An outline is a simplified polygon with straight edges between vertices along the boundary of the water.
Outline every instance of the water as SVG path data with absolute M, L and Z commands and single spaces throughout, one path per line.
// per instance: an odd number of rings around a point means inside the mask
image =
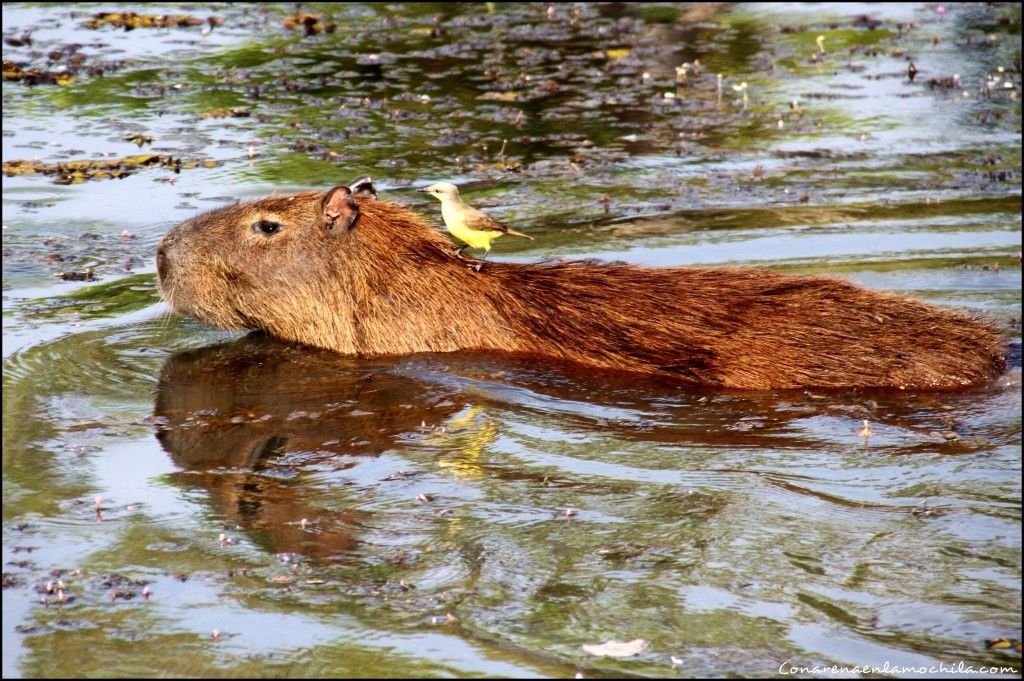
M 1021 153 L 1020 9 L 1015 6 L 854 5 L 734 6 L 697 18 L 685 6 L 561 5 L 447 4 L 304 6 L 338 29 L 309 36 L 282 27 L 293 5 L 254 7 L 182 4 L 173 11 L 225 20 L 204 35 L 204 27 L 89 30 L 81 24 L 102 6 L 4 5 L 4 39 L 31 31 L 32 45 L 4 45 L 4 59 L 54 73 L 75 49 L 47 64 L 47 54 L 71 44 L 106 75 L 79 73 L 69 85 L 4 83 L 3 159 L 48 163 L 158 153 L 200 165 L 179 171 L 146 168 L 124 178 L 61 185 L 38 173 L 4 177 L 3 675 L 114 675 L 550 676 L 776 674 L 781 665 L 1009 666 L 1019 675 L 1020 654 L 986 648 L 988 639 L 1021 637 L 1020 339 Z M 440 179 L 458 182 L 468 200 L 537 239 L 498 241 L 493 258 L 588 257 L 653 265 L 759 265 L 795 273 L 822 273 L 988 315 L 1007 331 L 1014 370 L 991 388 L 964 395 L 841 393 L 721 394 L 476 354 L 360 361 L 220 331 L 168 314 L 155 289 L 154 245 L 172 225 L 198 212 L 244 197 L 336 184 L 370 173 L 385 196 L 439 219 L 436 202 L 411 190 Z M 580 645 L 638 638 L 650 643 L 642 654 L 623 660 L 590 656 Z M 696 59 L 704 66 L 677 86 L 674 66 Z M 247 107 L 247 118 L 200 117 L 204 111 Z M 88 269 L 97 281 L 62 281 L 53 275 Z M 126 135 L 154 137 L 140 149 Z M 827 52 L 811 61 L 820 34 Z M 866 419 L 875 435 L 857 437 Z

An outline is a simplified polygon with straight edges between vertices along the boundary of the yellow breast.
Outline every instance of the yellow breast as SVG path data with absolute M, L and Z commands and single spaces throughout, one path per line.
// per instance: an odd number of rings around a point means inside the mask
M 474 230 L 466 226 L 457 210 L 445 210 L 445 206 L 442 206 L 442 216 L 446 225 L 453 236 L 467 244 L 473 248 L 489 250 L 492 241 L 503 234 L 498 231 L 490 231 Z

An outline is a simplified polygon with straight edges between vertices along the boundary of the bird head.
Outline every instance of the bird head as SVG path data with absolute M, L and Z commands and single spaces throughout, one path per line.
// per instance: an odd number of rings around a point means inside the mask
M 432 194 L 441 201 L 458 198 L 459 194 L 457 187 L 451 183 L 443 182 L 439 182 L 416 191 Z

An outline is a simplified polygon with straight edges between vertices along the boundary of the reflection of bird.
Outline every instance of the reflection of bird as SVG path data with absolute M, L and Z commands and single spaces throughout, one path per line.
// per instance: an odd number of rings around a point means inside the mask
M 442 217 L 451 234 L 466 244 L 459 249 L 459 253 L 467 247 L 485 249 L 484 260 L 489 253 L 493 241 L 504 234 L 522 237 L 532 240 L 533 237 L 511 229 L 463 202 L 455 185 L 442 182 L 417 191 L 431 193 L 441 201 Z
M 437 463 L 440 467 L 449 469 L 459 479 L 479 479 L 485 476 L 481 465 L 485 449 L 497 439 L 500 425 L 494 420 L 489 418 L 479 419 L 479 415 L 483 414 L 483 407 L 473 405 L 463 413 L 449 419 L 443 431 L 436 430 L 426 438 L 427 442 L 447 452 L 450 456 L 438 458 Z

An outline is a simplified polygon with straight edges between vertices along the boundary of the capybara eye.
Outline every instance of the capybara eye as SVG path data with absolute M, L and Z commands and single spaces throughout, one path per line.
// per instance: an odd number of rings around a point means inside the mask
M 253 229 L 267 235 L 271 235 L 277 233 L 281 228 L 281 224 L 268 220 L 260 220 L 253 224 Z

